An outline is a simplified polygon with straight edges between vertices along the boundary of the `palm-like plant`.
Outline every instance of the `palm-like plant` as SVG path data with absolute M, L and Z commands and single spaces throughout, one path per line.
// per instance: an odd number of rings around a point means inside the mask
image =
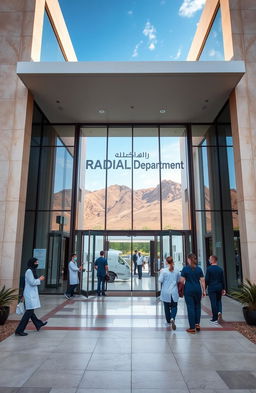
M 243 283 L 240 289 L 239 290 L 235 290 L 230 293 L 232 297 L 239 301 L 243 304 L 247 306 L 250 311 L 256 311 L 256 284 L 253 284 L 250 280 L 246 279 L 246 283 Z
M 17 289 L 6 289 L 6 288 L 4 285 L 0 291 L 0 312 L 4 307 L 8 307 L 12 302 L 18 299 Z

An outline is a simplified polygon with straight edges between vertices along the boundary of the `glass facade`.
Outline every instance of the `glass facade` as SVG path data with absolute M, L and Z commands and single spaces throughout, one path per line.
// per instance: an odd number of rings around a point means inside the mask
M 52 61 L 65 61 L 65 59 L 63 55 L 57 39 L 54 31 L 46 11 L 44 13 L 43 31 L 41 49 L 41 53 L 40 60 L 41 62 Z
M 223 39 L 222 28 L 221 13 L 221 9 L 219 8 L 216 15 L 213 23 L 204 46 L 204 47 L 199 59 L 201 61 L 218 61 L 225 60 L 224 57 L 224 50 Z
M 195 198 L 197 239 L 197 250 L 199 262 L 202 266 L 207 265 L 207 261 L 210 254 L 216 254 L 220 264 L 225 270 L 228 289 L 239 286 L 242 280 L 241 269 L 240 253 L 239 239 L 239 229 L 237 205 L 237 196 L 233 150 L 233 145 L 229 115 L 228 106 L 226 106 L 213 125 L 192 125 L 193 164 L 194 168 Z
M 49 292 L 52 288 L 56 291 L 62 291 L 64 281 L 66 281 L 67 275 L 66 267 L 64 262 L 67 257 L 70 233 L 71 201 L 73 174 L 74 140 L 75 126 L 60 125 L 56 126 L 50 124 L 40 112 L 35 106 L 33 122 L 27 192 L 25 224 L 22 260 L 22 271 L 21 276 L 23 277 L 27 261 L 32 255 L 40 257 L 39 273 L 43 273 L 46 271 L 56 272 L 53 279 L 44 281 L 41 290 Z
M 190 229 L 189 202 L 189 185 L 187 169 L 187 142 L 185 126 L 110 126 L 100 127 L 81 127 L 80 144 L 78 198 L 77 221 L 77 229 L 82 230 L 163 230 Z
M 119 271 L 129 269 L 130 275 L 125 285 L 142 291 L 132 274 L 133 269 L 131 256 L 136 247 L 143 249 L 148 280 L 147 289 L 157 290 L 156 276 L 167 254 L 172 253 L 180 269 L 186 261 L 186 254 L 192 250 L 197 253 L 200 266 L 205 269 L 210 254 L 216 254 L 225 271 L 228 289 L 239 286 L 242 281 L 236 187 L 232 138 L 228 106 L 226 106 L 213 124 L 170 125 L 166 124 L 150 125 L 58 125 L 50 124 L 36 107 L 34 114 L 30 157 L 22 263 L 22 274 L 31 255 L 39 256 L 41 273 L 46 272 L 46 280 L 42 292 L 62 292 L 66 284 L 69 253 L 76 249 L 75 239 L 80 239 L 81 259 L 89 264 L 82 278 L 83 287 L 89 282 L 93 283 L 95 279 L 92 268 L 94 258 L 102 248 L 114 255 L 119 255 Z

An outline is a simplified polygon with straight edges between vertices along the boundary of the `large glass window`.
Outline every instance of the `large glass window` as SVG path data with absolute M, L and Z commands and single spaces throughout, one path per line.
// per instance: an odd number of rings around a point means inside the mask
M 110 127 L 108 131 L 107 176 L 107 186 L 106 229 L 132 229 L 132 164 L 133 160 L 132 153 L 132 128 L 130 127 L 125 128 L 115 127 Z
M 109 127 L 104 126 L 100 127 L 83 127 L 81 131 L 80 145 L 77 225 L 77 229 L 138 230 L 190 229 L 189 186 L 187 167 L 187 147 L 186 128 L 182 126 L 178 127 L 164 126 L 160 127 L 144 126 L 137 126 Z
M 225 270 L 228 290 L 241 284 L 241 264 L 239 238 L 239 230 L 237 204 L 237 195 L 235 175 L 235 168 L 233 150 L 233 143 L 230 124 L 228 106 L 226 106 L 213 125 L 192 125 L 193 162 L 194 172 L 195 196 L 196 218 L 197 242 L 198 259 L 201 265 L 205 266 L 210 255 L 213 254 L 217 255 L 220 264 Z
M 202 61 L 213 61 L 213 60 L 217 61 L 224 60 L 224 52 L 223 39 L 222 28 L 221 13 L 221 9 L 219 8 L 208 36 L 199 60 Z
M 71 202 L 72 192 L 74 147 L 74 137 L 75 127 L 62 125 L 60 126 L 50 125 L 37 107 L 35 107 L 33 120 L 27 192 L 25 224 L 22 259 L 21 277 L 23 276 L 28 259 L 34 256 L 39 258 L 39 274 L 45 274 L 47 270 L 47 278 L 40 287 L 41 292 L 47 291 L 62 292 L 67 278 L 68 244 L 69 240 L 71 211 L 72 201 Z
M 153 229 L 161 229 L 160 204 L 160 172 L 159 163 L 160 159 L 159 154 L 159 149 L 158 128 L 154 127 L 136 127 L 134 130 L 134 141 L 133 180 L 133 228 L 146 230 Z
M 107 127 L 103 126 L 104 127 L 86 127 L 81 130 L 80 146 L 79 173 L 77 219 L 77 225 L 78 229 L 106 229 L 106 177 L 107 169 L 106 165 L 107 149 Z
M 65 61 L 57 39 L 54 31 L 46 11 L 45 12 L 44 14 L 43 31 L 40 61 Z
M 187 168 L 187 147 L 186 128 L 181 126 L 182 127 L 160 126 L 160 134 L 161 172 L 161 183 L 162 217 L 162 227 L 164 230 L 169 229 L 190 229 L 189 208 L 189 182 Z

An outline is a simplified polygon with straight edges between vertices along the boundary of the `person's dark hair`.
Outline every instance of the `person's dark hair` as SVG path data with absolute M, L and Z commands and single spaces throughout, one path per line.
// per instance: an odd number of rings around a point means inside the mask
M 100 251 L 100 256 L 104 256 L 105 252 L 104 254 L 104 251 Z
M 36 271 L 35 261 L 36 263 L 38 260 L 39 259 L 33 257 L 29 259 L 27 263 L 27 267 L 29 270 L 30 268 L 32 272 L 35 279 L 39 278 L 38 277 Z
M 188 254 L 187 258 L 190 259 L 192 267 L 196 267 L 197 265 L 198 264 L 196 255 L 192 253 Z
M 71 260 L 74 256 L 78 256 L 76 255 L 78 254 L 74 253 L 72 254 L 71 255 Z
M 139 251 L 137 250 L 135 250 L 135 253 Z
M 170 256 L 166 258 L 166 261 L 169 266 L 169 270 L 171 269 L 172 272 L 174 269 L 174 261 L 172 256 Z
M 174 257 L 170 256 L 166 258 L 166 262 L 169 264 L 173 264 L 174 262 L 173 258 Z

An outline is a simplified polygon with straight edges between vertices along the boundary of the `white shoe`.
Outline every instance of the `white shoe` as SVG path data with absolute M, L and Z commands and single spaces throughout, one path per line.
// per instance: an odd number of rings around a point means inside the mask
M 165 322 L 165 326 L 167 327 L 171 327 L 171 323 Z
M 219 325 L 218 321 L 215 321 L 211 320 L 209 321 L 210 325 L 215 326 L 219 326 Z
M 64 295 L 66 299 L 70 299 L 70 295 L 69 297 L 66 293 Z
M 218 320 L 222 319 L 222 313 L 220 312 L 218 312 Z

